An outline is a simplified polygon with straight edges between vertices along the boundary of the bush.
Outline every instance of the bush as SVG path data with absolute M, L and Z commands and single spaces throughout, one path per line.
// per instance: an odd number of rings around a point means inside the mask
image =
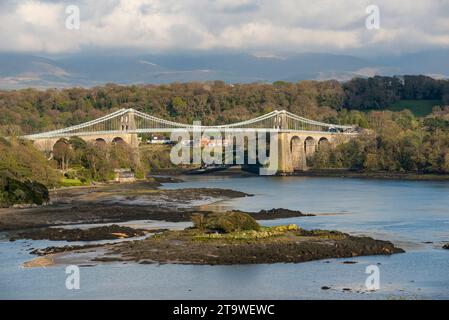
M 146 173 L 141 167 L 137 167 L 134 171 L 135 177 L 137 179 L 144 179 L 146 175 Z
M 70 179 L 70 180 L 77 179 L 77 172 L 74 170 L 70 170 L 68 171 L 64 174 L 65 178 Z
M 256 231 L 260 230 L 260 227 L 256 220 L 246 213 L 234 212 L 229 213 L 213 213 L 207 216 L 204 220 L 204 228 L 216 231 L 225 233 L 229 233 L 239 231 L 253 230 Z
M 71 179 L 64 178 L 61 182 L 61 186 L 66 187 L 83 186 L 87 184 L 88 184 L 86 180 L 82 181 L 81 179 Z
M 27 204 L 34 204 L 41 205 L 49 201 L 49 194 L 48 190 L 46 186 L 38 182 L 34 181 L 24 181 L 24 182 L 14 179 L 8 177 L 3 184 L 1 192 L 2 205 Z

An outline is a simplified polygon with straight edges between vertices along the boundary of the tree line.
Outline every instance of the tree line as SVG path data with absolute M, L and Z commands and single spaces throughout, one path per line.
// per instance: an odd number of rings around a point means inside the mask
M 409 75 L 404 76 L 386 77 L 377 76 L 370 78 L 355 78 L 343 84 L 343 89 L 345 93 L 345 97 L 342 106 L 349 109 L 363 110 L 366 109 L 382 109 L 400 100 L 440 100 L 442 105 L 449 105 L 449 80 L 438 80 L 422 75 L 415 76 Z
M 445 174 L 449 173 L 449 107 L 444 108 L 436 108 L 432 114 L 425 118 L 416 118 L 410 111 L 406 110 L 400 112 L 382 111 L 372 111 L 363 115 L 368 126 L 371 130 L 347 143 L 337 146 L 334 151 L 327 148 L 319 148 L 309 163 L 316 168 L 347 168 L 359 171 L 380 171 L 396 173 L 428 173 Z
M 0 91 L 0 134 L 4 135 L 40 132 L 65 127 L 94 119 L 121 108 L 133 108 L 160 117 L 190 123 L 195 120 L 200 120 L 205 124 L 223 124 L 251 118 L 278 109 L 284 109 L 294 113 L 317 120 L 340 120 L 336 114 L 343 109 L 354 110 L 384 109 L 400 99 L 429 99 L 439 101 L 441 105 L 449 105 L 449 80 L 437 80 L 424 76 L 376 77 L 369 78 L 358 78 L 342 83 L 333 80 L 327 81 L 302 81 L 297 83 L 277 82 L 270 84 L 240 84 L 230 85 L 220 81 L 201 83 L 176 83 L 164 85 L 145 85 L 123 86 L 111 84 L 102 87 L 86 88 L 50 89 L 43 91 L 32 89 L 9 91 Z
M 448 80 L 437 80 L 423 76 L 405 76 L 401 77 L 376 77 L 364 79 L 357 78 L 344 83 L 333 81 L 302 81 L 297 83 L 277 82 L 270 84 L 238 84 L 232 85 L 219 81 L 200 83 L 176 83 L 165 85 L 122 86 L 111 84 L 102 87 L 39 90 L 31 89 L 11 91 L 0 91 L 0 146 L 0 191 L 5 188 L 7 178 L 23 181 L 29 179 L 50 186 L 59 185 L 63 175 L 67 179 L 76 178 L 87 182 L 111 179 L 114 168 L 127 167 L 142 176 L 154 166 L 162 167 L 168 164 L 167 156 L 155 156 L 153 150 L 143 150 L 138 158 L 123 145 L 101 146 L 86 143 L 82 139 L 72 138 L 57 145 L 52 158 L 37 151 L 31 143 L 17 138 L 21 135 L 51 130 L 85 122 L 122 108 L 133 108 L 163 118 L 186 123 L 200 119 L 204 125 L 230 123 L 252 118 L 276 110 L 284 109 L 307 118 L 338 124 L 353 124 L 370 129 L 369 133 L 331 150 L 321 147 L 309 164 L 318 168 L 346 168 L 369 171 L 439 173 L 449 173 L 449 106 Z M 429 99 L 441 101 L 441 106 L 435 107 L 430 115 L 420 118 L 409 111 L 394 112 L 382 110 L 398 99 Z

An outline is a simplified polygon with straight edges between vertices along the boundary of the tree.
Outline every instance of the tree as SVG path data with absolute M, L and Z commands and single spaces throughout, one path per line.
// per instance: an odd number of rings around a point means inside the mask
M 54 146 L 53 150 L 53 154 L 54 158 L 58 161 L 58 164 L 63 172 L 67 170 L 68 170 L 70 162 L 73 157 L 74 153 L 71 146 L 68 141 L 64 140 L 59 140 Z
M 104 181 L 109 179 L 112 175 L 113 169 L 114 169 L 109 160 L 109 147 L 106 145 L 97 145 L 94 143 L 88 143 L 85 152 L 85 159 L 86 161 L 85 166 L 89 173 L 89 178 L 99 181 Z

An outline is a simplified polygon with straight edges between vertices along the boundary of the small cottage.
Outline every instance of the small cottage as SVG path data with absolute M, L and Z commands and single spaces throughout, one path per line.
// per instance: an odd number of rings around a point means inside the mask
M 127 183 L 136 181 L 134 172 L 129 169 L 116 169 L 114 170 L 115 176 L 114 181 L 120 183 Z

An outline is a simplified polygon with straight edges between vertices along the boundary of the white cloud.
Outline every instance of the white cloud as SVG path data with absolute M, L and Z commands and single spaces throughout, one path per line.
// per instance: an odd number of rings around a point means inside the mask
M 267 47 L 272 50 L 285 47 L 299 52 L 302 46 L 313 50 L 339 48 L 337 49 L 350 48 L 358 46 L 358 36 L 356 32 L 344 31 L 320 30 L 309 29 L 294 27 L 290 28 L 281 26 L 277 26 L 267 22 L 261 23 L 250 23 L 234 27 L 230 27 L 224 30 L 221 35 L 221 43 L 225 43 L 227 47 L 238 49 L 247 46 L 258 49 L 262 49 Z
M 377 31 L 365 30 L 366 6 L 372 4 L 369 0 L 314 0 L 278 0 L 108 0 L 100 1 L 78 0 L 32 0 L 20 1 L 6 0 L 0 3 L 0 51 L 22 51 L 56 53 L 72 53 L 88 48 L 112 49 L 117 48 L 134 48 L 151 51 L 208 50 L 234 49 L 243 51 L 272 53 L 289 51 L 300 52 L 312 51 L 343 52 L 358 51 L 387 53 L 449 46 L 449 21 L 449 3 L 440 0 L 414 1 L 406 4 L 401 0 L 377 0 L 381 15 L 381 29 Z M 71 4 L 79 5 L 81 12 L 81 29 L 77 31 L 65 29 L 65 7 Z

